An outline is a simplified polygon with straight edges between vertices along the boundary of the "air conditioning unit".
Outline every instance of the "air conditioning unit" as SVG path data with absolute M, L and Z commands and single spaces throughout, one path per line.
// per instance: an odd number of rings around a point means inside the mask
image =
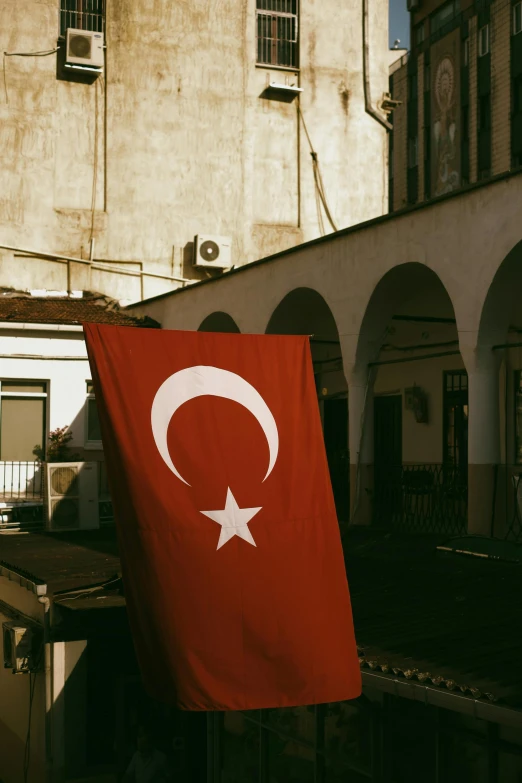
M 419 0 L 407 0 L 407 10 L 410 11 L 416 10 L 419 6 Z
M 47 463 L 46 476 L 47 530 L 58 532 L 74 530 L 99 529 L 98 478 L 97 462 L 72 462 L 70 463 Z
M 4 668 L 10 669 L 15 673 L 27 673 L 33 669 L 33 631 L 28 627 L 21 626 L 14 622 L 3 623 L 3 648 Z
M 197 267 L 213 268 L 218 269 L 227 269 L 231 267 L 231 237 L 204 235 L 197 235 L 194 241 L 194 252 L 193 265 Z
M 91 31 L 68 28 L 66 34 L 66 51 L 65 64 L 71 66 L 80 66 L 102 70 L 104 63 L 104 53 L 103 51 L 104 39 L 103 33 Z

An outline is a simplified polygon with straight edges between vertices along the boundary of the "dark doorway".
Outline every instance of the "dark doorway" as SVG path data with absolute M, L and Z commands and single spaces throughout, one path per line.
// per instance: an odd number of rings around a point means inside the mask
M 443 447 L 443 464 L 448 469 L 452 468 L 462 477 L 467 477 L 468 457 L 468 380 L 466 370 L 444 372 L 443 423 L 444 440 Z
M 402 435 L 402 395 L 388 395 L 374 397 L 374 493 L 373 516 L 374 522 L 378 524 L 391 524 L 394 517 L 401 512 Z
M 332 398 L 323 400 L 324 439 L 337 515 L 339 523 L 349 522 L 349 462 L 348 439 L 348 398 Z

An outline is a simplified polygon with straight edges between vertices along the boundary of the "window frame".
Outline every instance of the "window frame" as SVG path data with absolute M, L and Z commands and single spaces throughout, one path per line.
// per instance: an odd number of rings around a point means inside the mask
M 490 34 L 489 23 L 487 23 L 478 30 L 477 34 L 478 42 L 477 49 L 477 53 L 479 58 L 486 56 L 490 53 Z M 483 48 L 483 34 L 485 31 L 486 45 L 485 51 Z
M 414 136 L 409 136 L 407 142 L 407 169 L 413 169 L 419 166 L 419 145 L 418 143 L 419 141 L 418 133 Z
M 0 380 L 0 463 L 6 462 L 10 463 L 15 462 L 42 462 L 46 460 L 47 446 L 47 437 L 49 429 L 49 381 L 38 378 L 25 378 L 15 377 L 11 378 L 3 377 Z M 34 460 L 14 460 L 4 459 L 1 452 L 1 439 L 2 403 L 3 399 L 44 399 L 44 404 L 42 438 L 42 459 L 40 460 L 35 457 Z M 46 390 L 42 392 L 34 392 L 22 391 L 16 392 L 3 390 L 3 384 L 14 384 L 16 383 L 21 385 L 25 384 L 41 384 Z
M 89 402 L 97 399 L 93 390 L 89 391 L 89 385 L 92 389 L 92 379 L 86 379 L 86 393 L 84 409 L 84 448 L 87 450 L 103 450 L 102 440 L 89 440 L 89 408 L 90 410 Z
M 275 11 L 258 7 L 262 0 L 256 0 L 256 15 L 255 19 L 256 27 L 256 67 L 263 68 L 275 69 L 294 72 L 299 71 L 300 63 L 300 0 L 295 0 L 295 13 L 280 11 Z M 260 44 L 259 27 L 259 16 L 295 19 L 295 40 L 288 39 L 284 39 L 284 42 L 294 46 L 294 64 L 290 65 L 280 64 L 277 60 L 277 54 L 275 62 L 265 62 L 259 59 L 259 48 Z M 271 49 L 271 56 L 273 53 L 274 45 L 272 42 Z M 269 40 L 273 42 L 279 40 L 270 38 L 265 40 Z M 277 42 L 275 48 L 277 52 Z
M 468 67 L 469 65 L 469 57 L 470 45 L 469 36 L 464 39 L 463 44 L 463 67 Z
M 58 24 L 59 26 L 59 37 L 64 38 L 68 29 L 78 29 L 93 32 L 97 32 L 105 34 L 106 22 L 106 0 L 73 0 L 76 10 L 71 9 L 66 7 L 72 0 L 59 0 Z M 101 10 L 83 10 L 84 5 L 88 7 L 89 2 L 93 3 L 95 2 L 101 6 Z M 67 24 L 68 16 L 71 22 L 74 20 L 82 25 L 76 27 L 71 24 Z
M 513 435 L 514 465 L 522 465 L 522 420 L 521 423 L 521 430 L 519 435 L 518 428 L 518 418 L 517 414 L 518 402 L 518 398 L 520 398 L 522 413 L 522 370 L 516 368 L 513 372 L 514 395 L 513 398 L 513 414 L 514 418 Z
M 513 36 L 522 33 L 522 0 L 513 5 L 512 22 L 512 32 Z M 518 16 L 518 26 L 517 23 L 517 14 Z

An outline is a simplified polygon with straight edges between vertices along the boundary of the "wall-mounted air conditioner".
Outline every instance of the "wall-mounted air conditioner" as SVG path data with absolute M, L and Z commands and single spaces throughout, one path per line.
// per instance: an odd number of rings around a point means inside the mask
M 76 66 L 98 70 L 102 70 L 104 63 L 104 54 L 103 50 L 104 42 L 104 33 L 70 28 L 66 31 L 66 49 L 65 64 L 71 67 Z
M 3 631 L 3 650 L 4 668 L 10 669 L 15 673 L 26 673 L 30 671 L 34 668 L 33 654 L 33 634 L 32 629 L 14 622 L 3 623 L 2 629 Z
M 81 530 L 99 528 L 98 483 L 97 462 L 72 462 L 70 463 L 47 463 L 46 470 L 46 485 L 47 529 L 56 532 L 61 532 L 71 530 Z
M 213 268 L 218 269 L 227 269 L 231 267 L 231 238 L 222 236 L 198 235 L 194 241 L 194 250 L 193 265 L 197 267 Z

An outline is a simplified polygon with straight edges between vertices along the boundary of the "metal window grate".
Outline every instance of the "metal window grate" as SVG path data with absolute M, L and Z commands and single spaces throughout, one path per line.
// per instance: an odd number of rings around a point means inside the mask
M 298 67 L 298 0 L 257 0 L 257 63 L 293 68 Z
M 64 36 L 68 28 L 85 30 L 97 32 L 104 32 L 105 24 L 105 0 L 60 0 L 60 34 Z

